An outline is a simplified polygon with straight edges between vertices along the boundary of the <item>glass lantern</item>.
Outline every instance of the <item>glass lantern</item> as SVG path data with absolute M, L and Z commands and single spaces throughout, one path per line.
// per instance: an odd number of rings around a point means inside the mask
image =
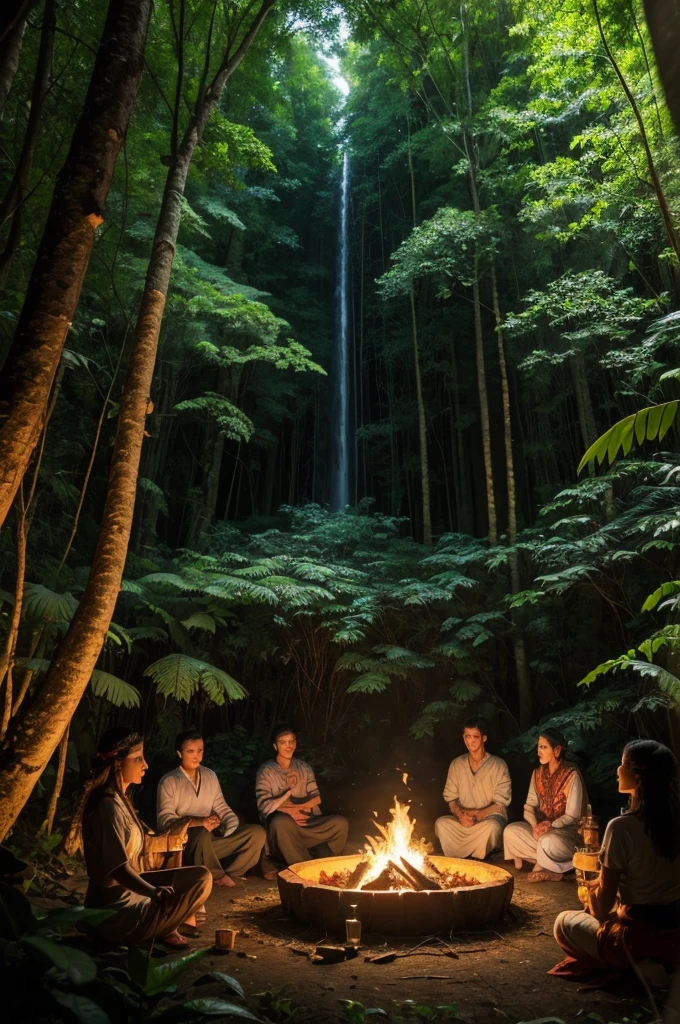
M 346 930 L 346 941 L 348 945 L 358 947 L 361 940 L 361 922 L 357 917 L 357 905 L 350 905 L 351 916 L 347 918 L 345 922 Z
M 588 901 L 589 884 L 597 880 L 600 872 L 600 864 L 599 855 L 600 849 L 599 826 L 599 818 L 592 814 L 591 804 L 588 804 L 586 813 L 580 820 L 578 832 L 583 838 L 584 845 L 576 850 L 572 861 L 575 871 L 577 885 L 578 899 L 586 906 Z

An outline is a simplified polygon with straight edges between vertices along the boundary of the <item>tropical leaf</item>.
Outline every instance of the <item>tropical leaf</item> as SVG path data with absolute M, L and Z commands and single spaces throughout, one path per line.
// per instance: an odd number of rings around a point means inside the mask
M 182 620 L 182 625 L 188 629 L 200 629 L 210 632 L 214 634 L 216 629 L 216 622 L 214 617 L 204 612 L 194 612 L 186 619 Z
M 70 592 L 58 593 L 38 583 L 26 583 L 24 589 L 22 617 L 29 622 L 36 624 L 46 621 L 70 621 L 78 605 L 77 601 Z
M 146 668 L 144 675 L 153 679 L 158 691 L 162 696 L 170 697 L 187 704 L 201 686 L 215 704 L 222 705 L 227 699 L 238 700 L 247 696 L 247 691 L 234 679 L 225 672 L 210 664 L 184 654 L 174 653 L 166 656 L 154 662 Z
M 159 627 L 149 626 L 137 626 L 127 628 L 127 633 L 133 640 L 149 640 L 153 642 L 167 642 L 168 638 L 167 632 L 163 629 Z
M 634 443 L 642 444 L 644 440 L 656 440 L 661 441 L 673 423 L 677 413 L 679 402 L 675 400 L 645 408 L 617 422 L 590 446 L 580 461 L 577 472 L 580 473 L 586 466 L 596 463 L 601 466 L 605 458 L 611 466 L 621 451 L 624 455 L 628 455 Z
M 383 692 L 392 682 L 391 678 L 384 673 L 372 671 L 374 672 L 366 672 L 354 679 L 347 689 L 347 693 L 359 693 L 370 694 Z
M 416 668 L 427 668 L 435 666 L 435 662 L 428 658 L 402 647 L 386 644 L 381 644 L 373 647 L 374 652 L 383 655 L 388 662 L 397 662 L 402 666 Z
M 670 581 L 663 584 L 647 597 L 642 606 L 642 611 L 651 611 L 657 606 L 662 599 L 680 592 L 680 581 Z
M 104 699 L 117 707 L 139 707 L 141 702 L 140 692 L 131 684 L 107 672 L 96 669 L 92 672 L 90 684 L 95 695 Z

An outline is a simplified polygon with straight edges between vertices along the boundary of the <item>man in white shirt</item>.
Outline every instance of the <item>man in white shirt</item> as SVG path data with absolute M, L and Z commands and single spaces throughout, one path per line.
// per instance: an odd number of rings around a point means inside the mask
M 259 861 L 265 842 L 265 829 L 260 825 L 239 825 L 238 817 L 225 801 L 217 775 L 210 769 L 202 765 L 205 741 L 197 730 L 187 730 L 176 737 L 176 748 L 180 763 L 179 767 L 162 777 L 159 784 L 157 798 L 157 827 L 159 832 L 164 831 L 181 819 L 190 818 L 187 844 L 183 853 L 182 863 L 204 865 L 212 872 L 214 884 L 220 886 L 235 886 L 234 878 L 242 876 Z
M 502 835 L 507 819 L 507 808 L 511 799 L 511 781 L 506 763 L 501 759 L 486 752 L 485 745 L 487 740 L 486 727 L 483 719 L 475 717 L 467 720 L 463 727 L 463 739 L 468 752 L 456 758 L 450 764 L 443 795 L 451 813 L 436 820 L 435 832 L 441 844 L 444 855 L 450 857 L 483 859 L 493 850 L 501 846 Z

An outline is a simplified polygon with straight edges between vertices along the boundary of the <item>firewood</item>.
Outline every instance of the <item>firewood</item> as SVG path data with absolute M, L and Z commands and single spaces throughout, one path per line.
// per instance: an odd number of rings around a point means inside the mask
M 423 890 L 441 890 L 442 886 L 435 880 L 425 875 L 401 855 L 401 861 L 406 871 L 418 884 L 416 889 Z
M 419 882 L 415 877 L 415 875 L 412 876 L 405 866 L 403 867 L 392 860 L 389 860 L 389 866 L 397 875 L 406 880 L 408 887 L 420 891 L 426 887 Z
M 370 860 L 367 858 L 360 861 L 352 872 L 345 886 L 346 889 L 353 889 L 360 888 L 363 879 L 367 873 L 370 867 Z
M 346 957 L 346 951 L 343 946 L 317 945 L 311 960 L 315 963 L 337 963 L 343 961 Z

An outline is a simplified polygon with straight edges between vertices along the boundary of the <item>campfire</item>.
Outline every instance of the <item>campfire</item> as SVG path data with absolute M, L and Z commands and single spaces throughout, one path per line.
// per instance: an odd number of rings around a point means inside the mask
M 409 817 L 409 804 L 403 804 L 395 797 L 395 804 L 390 810 L 392 820 L 385 826 L 374 822 L 381 836 L 366 836 L 367 842 L 360 860 L 353 869 L 338 869 L 331 873 L 321 868 L 318 880 L 320 885 L 352 890 L 380 891 L 409 890 L 417 891 L 450 889 L 478 884 L 476 879 L 470 878 L 456 870 L 440 870 L 429 856 L 433 848 L 423 839 L 418 840 L 413 838 L 416 820 Z

